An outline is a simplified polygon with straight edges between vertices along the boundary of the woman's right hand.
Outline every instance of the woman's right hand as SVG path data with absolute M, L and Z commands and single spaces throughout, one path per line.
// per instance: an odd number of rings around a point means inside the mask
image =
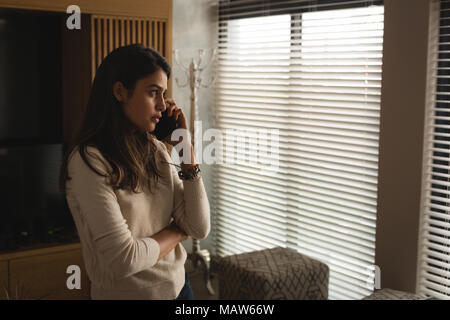
M 182 109 L 178 107 L 175 101 L 167 98 L 165 101 L 166 106 L 167 110 L 167 115 L 170 117 L 174 117 L 174 119 L 177 123 L 177 128 L 181 128 L 187 130 L 188 130 L 188 124 L 187 119 Z
M 184 241 L 190 238 L 189 237 L 173 220 L 172 223 L 167 227 L 169 228 L 175 232 L 179 233 L 180 237 L 180 242 Z
M 174 221 L 172 223 L 157 233 L 150 237 L 157 241 L 160 247 L 160 253 L 158 259 L 158 261 L 165 256 L 174 248 L 179 244 L 177 243 L 187 240 L 189 237 L 182 229 L 178 227 Z

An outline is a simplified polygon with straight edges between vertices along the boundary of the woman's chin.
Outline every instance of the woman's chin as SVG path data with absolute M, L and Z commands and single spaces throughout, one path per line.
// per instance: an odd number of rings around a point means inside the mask
M 153 132 L 155 130 L 156 126 L 156 125 L 152 123 L 153 124 L 148 125 L 147 130 L 149 132 Z
M 144 132 L 142 133 L 147 132 L 153 132 L 155 130 L 156 126 L 154 123 L 148 123 L 144 125 L 140 125 L 139 127 L 139 131 Z

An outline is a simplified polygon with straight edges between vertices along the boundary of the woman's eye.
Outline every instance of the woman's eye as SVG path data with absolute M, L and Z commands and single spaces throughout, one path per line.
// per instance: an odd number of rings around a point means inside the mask
M 158 93 L 158 91 L 157 90 L 153 90 L 149 92 L 149 95 L 153 97 L 157 95 Z

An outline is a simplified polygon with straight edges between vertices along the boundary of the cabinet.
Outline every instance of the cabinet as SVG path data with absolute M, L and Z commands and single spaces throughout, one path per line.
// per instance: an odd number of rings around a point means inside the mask
M 66 300 L 90 299 L 90 283 L 85 270 L 80 246 L 79 242 L 74 244 L 64 245 L 39 249 L 23 251 L 0 255 L 0 281 L 9 284 L 9 292 L 13 299 L 21 299 Z M 76 265 L 80 267 L 80 277 L 81 289 L 68 289 L 67 284 L 67 280 L 73 273 L 66 273 L 69 265 Z M 0 294 L 0 299 L 6 299 L 5 291 L 2 287 L 2 294 Z
M 5 287 L 7 290 L 8 286 L 8 263 L 5 261 L 0 261 L 0 299 L 3 299 L 5 295 Z

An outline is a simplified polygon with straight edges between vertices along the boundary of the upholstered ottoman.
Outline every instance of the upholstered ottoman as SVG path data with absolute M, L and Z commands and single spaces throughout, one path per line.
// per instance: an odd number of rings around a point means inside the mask
M 295 300 L 317 300 L 328 299 L 328 285 L 329 269 L 326 264 L 301 254 L 292 249 L 276 247 L 259 251 L 228 256 L 218 260 L 217 271 L 219 278 L 219 299 L 228 300 L 243 300 L 247 299 L 264 300 L 280 300 L 284 299 Z

